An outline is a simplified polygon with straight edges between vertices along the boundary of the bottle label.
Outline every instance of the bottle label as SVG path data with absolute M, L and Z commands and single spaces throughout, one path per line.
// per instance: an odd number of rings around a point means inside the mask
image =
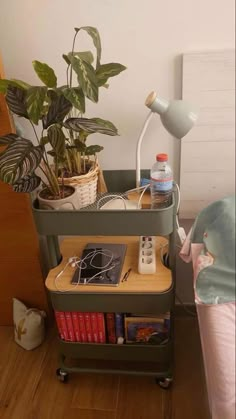
M 157 191 L 166 192 L 172 190 L 173 186 L 173 181 L 171 178 L 159 179 L 155 179 L 151 178 L 152 182 L 152 186 L 153 190 Z

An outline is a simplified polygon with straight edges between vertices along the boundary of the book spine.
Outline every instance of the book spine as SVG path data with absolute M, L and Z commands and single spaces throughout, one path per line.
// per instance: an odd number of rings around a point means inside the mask
M 71 312 L 65 312 L 65 316 L 67 327 L 69 338 L 70 341 L 75 342 L 75 335 L 73 327 Z
M 73 312 L 71 313 L 72 319 L 73 327 L 75 335 L 75 338 L 77 342 L 81 342 L 81 337 L 79 325 L 78 313 L 77 312 Z
M 106 343 L 105 323 L 104 317 L 104 313 L 98 313 L 96 314 L 97 316 L 98 334 L 98 337 L 99 343 Z
M 87 335 L 85 325 L 84 314 L 85 313 L 81 312 L 76 313 L 78 314 L 79 324 L 81 339 L 82 342 L 87 342 Z
M 58 331 L 60 339 L 64 340 L 65 339 L 62 328 L 61 323 L 60 316 L 60 312 L 55 310 L 54 312 L 57 326 Z
M 113 344 L 116 343 L 115 323 L 115 313 L 106 313 L 106 324 L 107 332 L 108 342 Z
M 93 338 L 91 322 L 90 313 L 84 313 L 85 327 L 87 335 L 87 340 L 90 344 L 91 343 L 93 342 Z
M 93 341 L 94 343 L 98 343 L 99 342 L 98 331 L 98 324 L 97 317 L 96 313 L 90 313 L 91 323 L 92 333 L 93 337 Z
M 60 321 L 62 330 L 62 333 L 64 337 L 64 340 L 68 341 L 69 340 L 69 336 L 67 326 L 65 315 L 65 313 L 61 311 L 59 313 L 60 317 Z
M 123 338 L 124 340 L 124 317 L 123 313 L 115 313 L 115 323 L 116 339 L 118 343 L 121 340 L 118 338 Z

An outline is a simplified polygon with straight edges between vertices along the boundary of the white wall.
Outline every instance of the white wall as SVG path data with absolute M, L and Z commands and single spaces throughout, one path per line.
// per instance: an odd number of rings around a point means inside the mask
M 105 150 L 100 154 L 100 161 L 104 169 L 124 169 L 135 168 L 135 156 L 136 142 L 144 120 L 148 112 L 144 105 L 145 98 L 151 90 L 156 90 L 161 95 L 168 98 L 181 98 L 181 53 L 190 51 L 208 49 L 232 48 L 234 44 L 234 0 L 148 0 L 144 1 L 140 0 L 42 0 L 38 1 L 26 0 L 1 0 L 0 13 L 0 48 L 3 58 L 6 76 L 22 79 L 33 83 L 38 82 L 31 65 L 32 60 L 37 59 L 47 63 L 55 69 L 60 83 L 65 83 L 64 73 L 65 67 L 61 54 L 70 51 L 74 27 L 89 25 L 98 27 L 101 36 L 103 51 L 102 59 L 103 63 L 111 61 L 119 62 L 127 66 L 127 70 L 116 78 L 111 79 L 109 90 L 104 89 L 101 94 L 99 103 L 88 107 L 87 117 L 98 116 L 113 121 L 120 131 L 120 137 L 100 137 L 94 134 L 92 143 L 99 143 L 105 146 Z M 177 180 L 179 175 L 179 143 L 171 138 L 164 130 L 157 116 L 154 116 L 149 127 L 142 149 L 142 168 L 150 168 L 157 152 L 168 152 Z M 82 49 L 91 46 L 81 34 L 77 46 Z

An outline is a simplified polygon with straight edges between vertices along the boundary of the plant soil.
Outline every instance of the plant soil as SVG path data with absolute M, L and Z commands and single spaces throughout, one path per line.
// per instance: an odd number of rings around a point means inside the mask
M 40 192 L 39 194 L 41 198 L 49 200 L 57 200 L 66 198 L 74 193 L 75 189 L 72 187 L 67 185 L 63 187 L 60 187 L 60 195 L 56 196 L 52 194 L 52 193 L 49 189 L 45 188 L 41 191 Z

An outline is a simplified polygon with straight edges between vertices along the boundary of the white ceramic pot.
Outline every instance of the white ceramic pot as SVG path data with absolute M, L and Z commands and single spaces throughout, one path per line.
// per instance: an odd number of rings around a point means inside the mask
M 51 209 L 56 210 L 78 210 L 79 208 L 77 192 L 75 187 L 71 186 L 66 186 L 64 187 L 69 188 L 72 190 L 72 194 L 64 198 L 55 200 L 46 199 L 41 197 L 40 195 L 42 192 L 41 190 L 38 194 L 38 198 L 39 204 L 40 209 L 51 210 Z

